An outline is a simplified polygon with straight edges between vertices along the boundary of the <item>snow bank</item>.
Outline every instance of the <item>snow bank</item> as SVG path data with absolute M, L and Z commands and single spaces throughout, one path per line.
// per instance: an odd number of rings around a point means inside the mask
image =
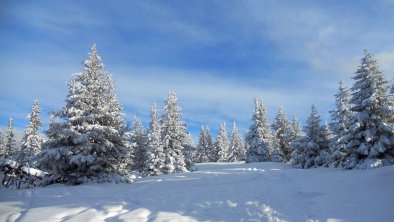
M 0 221 L 99 221 L 261 221 L 391 221 L 394 216 L 394 166 L 384 167 L 368 170 L 360 170 L 344 171 L 336 169 L 319 168 L 315 169 L 294 169 L 285 164 L 275 163 L 255 163 L 249 164 L 235 163 L 197 164 L 198 171 L 136 179 L 134 183 L 128 184 L 88 184 L 71 187 L 60 185 L 53 185 L 43 188 L 24 190 L 8 190 L 0 187 Z

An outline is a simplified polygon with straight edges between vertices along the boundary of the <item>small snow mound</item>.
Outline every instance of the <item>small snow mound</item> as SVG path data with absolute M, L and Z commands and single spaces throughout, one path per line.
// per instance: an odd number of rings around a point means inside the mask
M 260 171 L 264 172 L 266 170 L 256 168 L 256 167 L 252 168 L 248 168 L 245 170 L 250 171 Z
M 378 168 L 383 166 L 382 160 L 378 159 L 369 159 L 369 158 L 365 160 L 361 163 L 359 164 L 354 168 L 359 169 L 364 169 L 362 170 L 367 169 Z
M 226 203 L 228 207 L 233 208 L 237 207 L 238 203 L 234 201 L 230 200 L 227 200 Z

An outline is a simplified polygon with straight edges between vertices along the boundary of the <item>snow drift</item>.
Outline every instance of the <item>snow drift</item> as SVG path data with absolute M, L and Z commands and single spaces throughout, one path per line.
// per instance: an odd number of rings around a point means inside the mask
M 197 164 L 198 171 L 190 173 L 181 173 L 136 179 L 135 183 L 127 184 L 87 184 L 76 186 L 53 185 L 43 188 L 24 190 L 8 190 L 0 187 L 0 221 L 141 221 L 304 221 L 391 221 L 394 216 L 394 165 L 375 169 L 344 171 L 336 169 L 321 168 L 311 169 L 294 169 L 283 163 L 254 163 L 250 164 L 236 163 Z

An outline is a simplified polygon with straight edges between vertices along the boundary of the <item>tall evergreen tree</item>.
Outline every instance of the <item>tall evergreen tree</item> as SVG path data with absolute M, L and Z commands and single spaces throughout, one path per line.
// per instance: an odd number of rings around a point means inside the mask
M 237 125 L 234 121 L 233 124 L 231 135 L 229 152 L 229 156 L 228 161 L 232 162 L 237 161 L 241 161 L 245 160 L 245 154 L 246 152 L 244 142 L 241 135 L 238 131 Z
M 0 158 L 4 157 L 5 153 L 4 140 L 4 135 L 2 130 L 0 128 Z
M 164 167 L 165 156 L 163 152 L 163 145 L 161 139 L 161 129 L 158 117 L 157 108 L 155 104 L 151 110 L 151 118 L 150 125 L 148 133 L 148 140 L 147 159 L 145 163 L 145 170 L 147 175 L 161 175 Z
M 255 108 L 252 119 L 253 123 L 250 127 L 248 132 L 246 136 L 246 144 L 247 148 L 246 161 L 247 163 L 254 162 L 270 161 L 272 152 L 274 148 L 274 141 L 272 133 L 270 127 L 270 125 L 267 119 L 267 113 L 266 108 L 261 98 L 255 98 Z
M 215 141 L 215 149 L 217 150 L 218 154 L 218 161 L 223 162 L 227 162 L 228 160 L 229 141 L 227 135 L 227 133 L 225 123 L 222 123 L 219 128 L 219 132 L 217 137 Z
M 126 177 L 122 177 L 127 173 L 123 167 L 128 153 L 127 144 L 125 137 L 127 129 L 121 109 L 116 97 L 111 75 L 104 70 L 104 66 L 101 62 L 101 58 L 98 54 L 95 45 L 93 45 L 88 59 L 84 64 L 85 68 L 83 72 L 75 74 L 75 78 L 68 83 L 69 92 L 66 99 L 66 105 L 59 111 L 53 113 L 47 134 L 49 139 L 44 145 L 40 160 L 40 164 L 42 168 L 62 177 L 69 183 L 74 184 L 92 180 L 97 182 L 112 181 L 124 181 Z
M 350 105 L 350 93 L 348 87 L 341 81 L 340 80 L 338 91 L 335 95 L 336 104 L 335 102 L 336 107 L 334 110 L 330 111 L 332 121 L 331 126 L 333 127 L 331 127 L 335 134 L 340 135 L 341 135 L 345 134 L 348 130 L 352 113 Z
M 207 162 L 215 162 L 216 160 L 216 155 L 214 151 L 214 147 L 210 130 L 208 126 L 202 126 L 200 132 L 200 134 L 198 143 L 197 148 L 196 161 L 200 163 Z
M 165 102 L 164 113 L 161 118 L 162 134 L 162 139 L 164 148 L 165 160 L 164 168 L 164 173 L 183 172 L 187 171 L 185 159 L 183 152 L 185 140 L 187 138 L 187 134 L 186 127 L 184 123 L 181 119 L 181 108 L 178 106 L 176 94 L 174 92 L 170 92 Z
M 292 134 L 291 139 L 292 137 L 292 141 L 294 141 L 298 140 L 302 138 L 302 131 L 300 122 L 297 117 L 298 116 L 294 115 L 293 118 L 291 125 L 292 129 L 291 134 Z
M 333 141 L 330 146 L 330 150 L 331 156 L 330 165 L 336 167 L 342 161 L 345 156 L 346 152 L 346 139 L 345 137 L 348 132 L 350 124 L 351 119 L 353 114 L 351 110 L 350 103 L 350 92 L 347 86 L 341 81 L 339 84 L 338 92 L 335 94 L 336 106 L 334 110 L 330 111 L 332 121 L 331 125 L 334 135 Z
M 393 102 L 392 96 L 388 94 L 389 87 L 388 82 L 384 77 L 378 66 L 377 62 L 369 52 L 365 49 L 364 56 L 361 60 L 361 64 L 354 77 L 355 83 L 351 89 L 352 96 L 350 101 L 352 105 L 351 110 L 355 113 L 351 119 L 349 131 L 347 135 L 347 152 L 345 161 L 340 164 L 348 169 L 352 168 L 368 159 L 379 162 L 383 160 L 383 164 L 392 164 L 394 152 L 394 133 L 392 124 L 394 119 Z
M 43 140 L 42 136 L 39 133 L 39 129 L 42 125 L 42 122 L 39 116 L 40 114 L 40 106 L 38 101 L 34 101 L 32 108 L 32 112 L 27 116 L 29 123 L 24 131 L 24 135 L 21 142 L 21 150 L 18 156 L 18 162 L 32 166 L 33 166 L 35 161 L 36 157 L 41 151 Z
M 304 168 L 309 168 L 315 166 L 320 166 L 324 164 L 321 157 L 323 153 L 327 151 L 328 147 L 328 142 L 325 138 L 326 133 L 325 128 L 320 125 L 321 120 L 317 110 L 313 104 L 311 108 L 311 113 L 307 120 L 306 125 L 304 128 L 305 136 L 292 144 L 294 151 L 292 157 L 293 161 L 293 165 L 297 167 Z
M 290 122 L 287 119 L 285 111 L 283 107 L 280 107 L 279 111 L 275 119 L 275 121 L 272 125 L 273 130 L 277 140 L 278 140 L 279 145 L 279 149 L 283 155 L 282 157 L 284 162 L 288 162 L 291 158 L 291 149 L 290 144 L 292 141 L 292 131 Z
M 131 141 L 133 148 L 133 157 L 134 169 L 141 171 L 143 171 L 145 166 L 145 163 L 147 159 L 147 136 L 144 128 L 141 121 L 134 115 L 133 118 L 133 123 L 131 135 Z
M 14 119 L 10 118 L 8 124 L 8 126 L 4 140 L 4 158 L 12 158 L 13 154 L 16 149 L 16 143 L 13 125 L 13 120 Z

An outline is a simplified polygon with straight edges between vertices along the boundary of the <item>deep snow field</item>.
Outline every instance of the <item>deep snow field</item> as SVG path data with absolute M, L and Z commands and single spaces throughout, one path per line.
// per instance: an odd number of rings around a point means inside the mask
M 315 169 L 294 169 L 283 163 L 259 163 L 247 164 L 241 163 L 219 163 L 197 164 L 198 171 L 192 172 L 137 179 L 132 184 L 88 184 L 77 186 L 54 185 L 43 188 L 23 190 L 8 190 L 3 187 L 0 188 L 0 221 L 84 221 L 200 221 L 387 221 L 394 221 L 394 166 L 365 170 L 344 171 L 336 169 L 319 168 Z

